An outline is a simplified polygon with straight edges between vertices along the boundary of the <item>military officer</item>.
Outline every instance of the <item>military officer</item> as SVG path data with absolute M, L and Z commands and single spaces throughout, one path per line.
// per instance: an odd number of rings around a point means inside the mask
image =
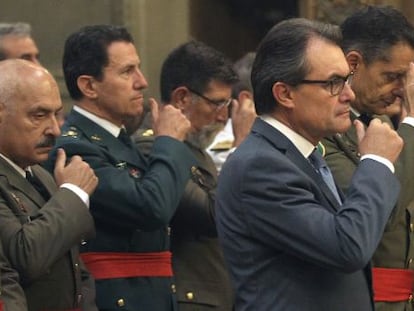
M 202 310 L 214 310 L 231 311 L 233 304 L 233 292 L 221 250 L 218 243 L 215 221 L 215 193 L 217 182 L 217 171 L 211 157 L 205 151 L 206 147 L 210 145 L 215 136 L 224 126 L 228 118 L 228 107 L 232 101 L 231 94 L 232 86 L 238 79 L 230 63 L 223 54 L 202 42 L 190 41 L 179 46 L 168 55 L 162 66 L 160 82 L 162 103 L 166 105 L 173 105 L 179 109 L 187 116 L 191 123 L 191 130 L 187 135 L 184 142 L 191 150 L 198 161 L 197 167 L 193 169 L 191 179 L 187 184 L 171 223 L 171 246 L 173 257 L 173 268 L 175 277 L 178 302 L 180 311 Z M 147 154 L 153 147 L 154 139 L 151 135 L 152 130 L 142 131 L 138 131 L 135 140 L 139 148 Z
M 96 310 L 93 300 L 94 290 L 90 287 L 79 258 L 78 245 L 82 240 L 93 236 L 94 232 L 93 220 L 88 210 L 89 195 L 94 191 L 98 181 L 90 167 L 79 157 L 73 157 L 66 162 L 66 156 L 63 150 L 59 150 L 54 172 L 55 182 L 52 176 L 37 164 L 46 160 L 56 138 L 60 133 L 56 115 L 63 108 L 57 84 L 53 78 L 44 68 L 24 60 L 5 60 L 0 63 L 0 128 L 1 134 L 0 139 L 0 236 L 6 256 L 12 266 L 19 274 L 19 280 L 27 299 L 28 310 L 57 310 Z M 7 310 L 25 310 L 8 306 L 6 301 Z M 5 286 L 3 293 L 8 292 Z
M 404 100 L 404 90 L 408 92 L 410 87 L 404 87 L 404 80 L 407 86 L 413 83 L 414 73 L 413 65 L 409 64 L 414 60 L 414 29 L 400 11 L 390 7 L 367 6 L 348 17 L 341 26 L 344 38 L 343 49 L 351 69 L 354 73 L 351 86 L 357 97 L 351 105 L 351 119 L 360 119 L 367 123 L 373 115 L 381 115 L 383 119 L 396 107 L 402 107 Z M 382 238 L 372 260 L 374 297 L 377 311 L 402 311 L 413 310 L 414 306 L 412 297 L 414 280 L 413 262 L 414 254 L 414 217 L 414 181 L 413 177 L 414 163 L 414 94 L 409 94 L 405 99 L 408 117 L 400 118 L 402 122 L 398 127 L 398 133 L 404 140 L 404 147 L 395 165 L 395 173 L 402 185 L 398 202 L 389 220 Z M 356 128 L 352 126 L 345 134 L 333 136 L 323 141 L 326 148 L 325 158 L 341 188 L 347 192 L 353 173 L 360 160 L 357 145 Z
M 75 104 L 63 127 L 62 135 L 57 141 L 56 147 L 52 154 L 54 160 L 56 148 L 64 148 L 68 155 L 79 154 L 94 170 L 100 181 L 98 188 L 91 198 L 90 209 L 95 221 L 97 233 L 95 238 L 86 241 L 82 247 L 82 257 L 96 279 L 97 303 L 100 310 L 140 310 L 163 311 L 176 309 L 175 291 L 172 279 L 171 254 L 169 250 L 169 223 L 186 184 L 190 177 L 191 168 L 196 162 L 189 149 L 182 142 L 190 126 L 189 122 L 179 110 L 169 105 L 159 109 L 155 101 L 151 99 L 151 110 L 156 138 L 150 157 L 146 158 L 134 147 L 124 128 L 124 119 L 141 115 L 143 107 L 143 90 L 148 86 L 140 68 L 140 61 L 131 36 L 125 28 L 111 25 L 87 26 L 72 34 L 66 40 L 63 59 L 63 69 L 68 90 Z M 51 170 L 53 160 L 46 165 Z

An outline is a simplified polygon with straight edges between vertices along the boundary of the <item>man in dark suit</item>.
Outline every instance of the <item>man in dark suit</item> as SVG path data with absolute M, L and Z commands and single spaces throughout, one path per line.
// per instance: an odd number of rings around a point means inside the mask
M 354 76 L 351 86 L 357 98 L 352 104 L 351 119 L 362 118 L 370 119 L 374 115 L 378 115 L 385 119 L 392 107 L 400 107 L 400 110 L 407 110 L 408 116 L 401 119 L 397 131 L 404 141 L 404 147 L 396 163 L 396 174 L 401 184 L 401 190 L 398 202 L 389 220 L 378 248 L 372 257 L 373 271 L 373 281 L 375 296 L 376 310 L 401 311 L 414 309 L 413 291 L 414 277 L 414 165 L 414 102 L 412 94 L 404 99 L 404 90 L 409 91 L 409 87 L 404 87 L 404 82 L 408 85 L 413 83 L 413 70 L 410 64 L 414 59 L 414 29 L 401 12 L 393 8 L 369 6 L 350 15 L 341 25 L 344 39 L 342 46 Z M 325 158 L 341 188 L 347 192 L 354 172 L 361 158 L 357 148 L 357 139 L 355 127 L 351 127 L 346 133 L 333 135 L 323 141 L 326 151 Z
M 319 152 L 315 147 L 323 136 L 347 130 L 350 125 L 349 104 L 355 97 L 348 83 L 351 78 L 348 64 L 339 45 L 341 36 L 339 29 L 335 26 L 304 19 L 290 19 L 282 22 L 271 29 L 259 46 L 252 71 L 252 81 L 256 111 L 259 115 L 250 134 L 225 163 L 219 177 L 216 202 L 217 229 L 236 289 L 236 310 L 279 310 L 300 311 L 373 310 L 369 261 L 378 243 L 399 191 L 399 184 L 393 173 L 393 164 L 402 147 L 402 139 L 387 125 L 375 120 L 365 133 L 361 122 L 356 122 L 360 152 L 365 156 L 356 171 L 348 196 L 344 197 L 336 188 Z
M 237 81 L 237 77 L 230 63 L 222 53 L 201 42 L 195 41 L 189 41 L 171 51 L 162 65 L 160 81 L 162 103 L 166 105 L 170 104 L 181 110 L 188 118 L 191 123 L 191 131 L 187 136 L 184 142 L 192 152 L 198 161 L 198 165 L 192 171 L 192 177 L 187 184 L 171 223 L 171 248 L 173 256 L 173 267 L 176 285 L 178 303 L 180 311 L 203 310 L 214 310 L 231 311 L 233 304 L 233 291 L 222 253 L 218 243 L 215 221 L 215 193 L 217 181 L 217 171 L 211 158 L 204 149 L 211 143 L 217 132 L 221 130 L 228 118 L 228 107 L 232 101 L 231 94 L 233 84 Z M 152 130 L 145 131 L 139 130 L 136 135 L 137 146 L 148 154 L 152 147 L 154 138 L 151 134 Z
M 82 248 L 82 257 L 96 279 L 97 303 L 100 310 L 175 310 L 175 286 L 172 279 L 171 256 L 169 249 L 169 223 L 190 176 L 191 168 L 196 162 L 189 149 L 181 142 L 190 128 L 189 122 L 179 110 L 169 105 L 158 108 L 157 103 L 152 99 L 151 108 L 156 138 L 148 160 L 134 147 L 123 126 L 125 119 L 140 116 L 143 108 L 143 91 L 148 85 L 140 69 L 140 61 L 131 37 L 125 28 L 107 25 L 86 26 L 70 35 L 66 41 L 63 59 L 63 69 L 68 90 L 75 103 L 63 127 L 63 134 L 57 141 L 56 148 L 63 147 L 68 155 L 80 154 L 95 171 L 100 180 L 97 190 L 91 198 L 91 212 L 95 221 L 97 233 L 95 239 L 86 240 Z M 52 161 L 47 164 L 50 169 Z
M 0 63 L 0 128 L 1 134 L 0 139 L 0 236 L 4 251 L 13 268 L 18 271 L 20 283 L 24 290 L 29 310 L 74 310 L 82 308 L 86 310 L 96 310 L 93 300 L 94 295 L 93 288 L 89 288 L 79 257 L 77 245 L 84 239 L 94 235 L 94 224 L 87 205 L 90 196 L 97 184 L 97 178 L 87 164 L 78 157 L 71 158 L 67 166 L 65 152 L 60 149 L 54 172 L 55 182 L 52 176 L 43 169 L 38 164 L 46 160 L 56 138 L 60 133 L 56 117 L 57 113 L 63 108 L 57 84 L 51 75 L 43 68 L 23 60 L 5 60 Z M 25 310 L 12 307 L 7 306 L 7 310 Z

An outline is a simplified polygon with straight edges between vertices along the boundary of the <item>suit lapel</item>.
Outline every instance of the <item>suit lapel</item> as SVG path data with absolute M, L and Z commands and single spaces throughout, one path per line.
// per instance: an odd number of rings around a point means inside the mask
M 326 200 L 330 203 L 330 207 L 335 211 L 340 207 L 340 203 L 337 200 L 332 192 L 329 188 L 325 183 L 322 178 L 315 170 L 310 163 L 299 151 L 288 138 L 279 131 L 259 118 L 258 118 L 255 123 L 252 129 L 252 132 L 256 132 L 263 136 L 277 149 L 283 154 L 291 161 L 302 171 L 308 175 L 317 185 L 317 186 L 321 191 Z

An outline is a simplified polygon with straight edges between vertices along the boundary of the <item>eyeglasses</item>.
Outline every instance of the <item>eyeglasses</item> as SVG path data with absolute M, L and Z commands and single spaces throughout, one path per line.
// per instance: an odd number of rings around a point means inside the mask
M 332 96 L 336 96 L 340 94 L 344 88 L 346 82 L 349 86 L 351 84 L 353 76 L 353 72 L 350 73 L 350 74 L 345 77 L 337 77 L 327 80 L 301 80 L 299 84 L 325 84 L 326 87 L 329 88 L 330 92 Z
M 192 89 L 188 87 L 186 88 L 192 93 L 196 95 L 205 100 L 216 107 L 216 110 L 219 110 L 225 107 L 228 107 L 232 101 L 234 99 L 230 97 L 229 99 L 223 100 L 215 100 L 211 99 Z

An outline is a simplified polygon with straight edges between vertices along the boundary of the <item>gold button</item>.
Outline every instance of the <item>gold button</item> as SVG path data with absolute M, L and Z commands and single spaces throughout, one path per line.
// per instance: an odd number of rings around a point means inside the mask
M 175 284 L 172 284 L 171 287 L 172 292 L 175 293 L 176 293 L 176 288 Z
M 74 263 L 76 264 L 74 265 L 77 270 L 79 268 L 79 264 L 78 263 Z
M 194 298 L 194 294 L 191 292 L 187 292 L 186 294 L 186 298 L 189 300 L 193 300 Z
M 409 266 L 413 261 L 413 259 L 411 257 L 408 262 Z
M 410 231 L 413 232 L 414 232 L 414 224 L 412 223 L 410 223 Z
M 122 299 L 118 299 L 117 301 L 117 305 L 118 307 L 122 307 L 125 306 L 125 302 L 124 299 L 120 298 Z
M 191 169 L 192 174 L 195 174 L 197 171 L 197 167 L 196 166 L 192 166 Z

